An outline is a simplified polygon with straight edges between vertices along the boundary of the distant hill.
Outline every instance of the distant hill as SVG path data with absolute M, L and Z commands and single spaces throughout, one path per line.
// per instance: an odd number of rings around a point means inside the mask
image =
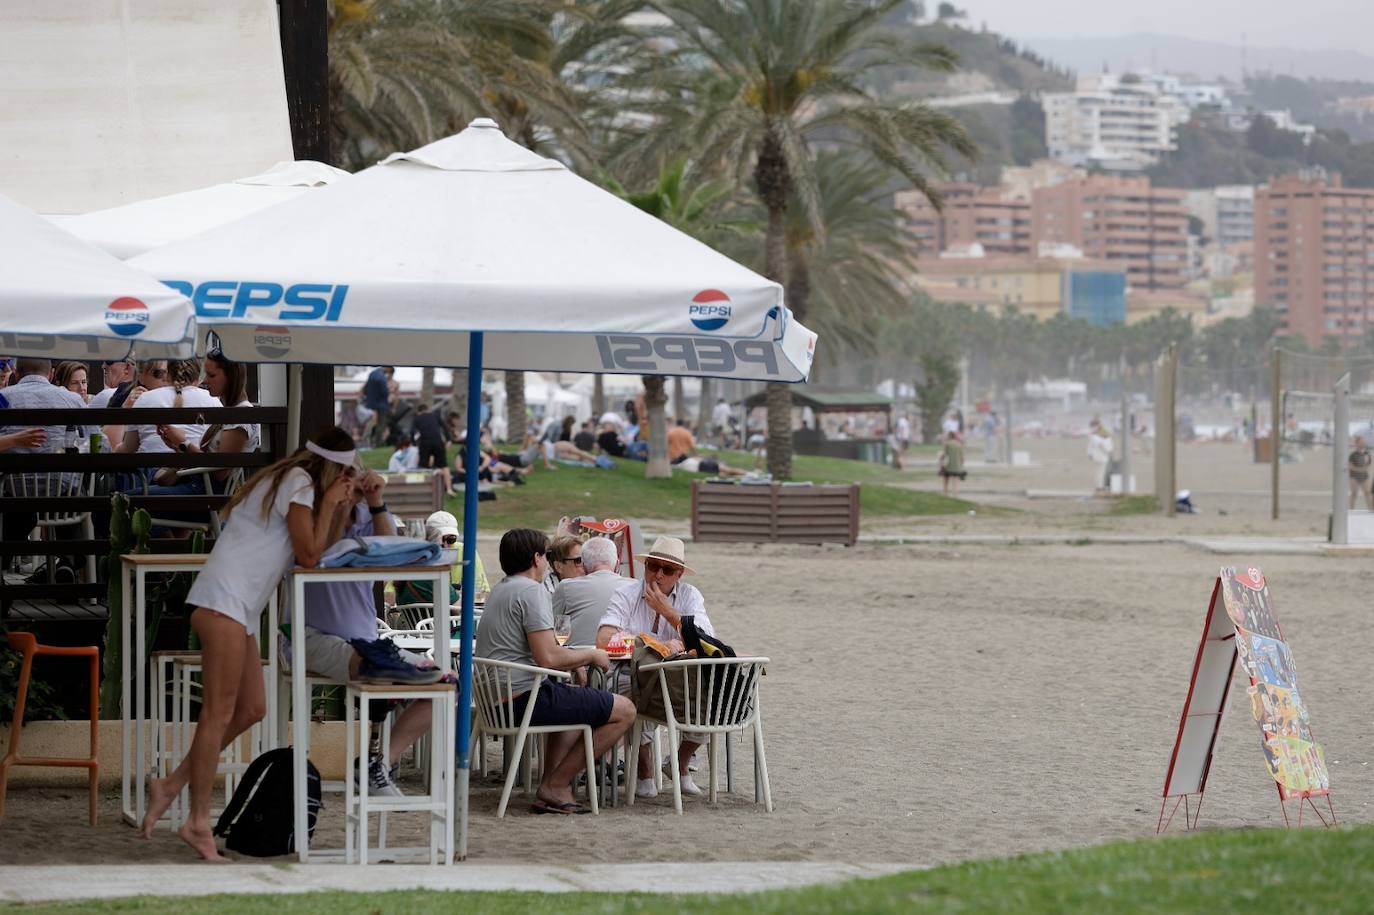
M 1321 128 L 1345 131 L 1354 141 L 1374 141 L 1374 112 L 1352 107 L 1342 109 L 1341 100 L 1374 98 L 1374 81 L 1299 79 L 1284 75 L 1261 74 L 1248 77 L 1245 82 L 1246 102 L 1258 110 L 1289 110 L 1299 122 L 1313 124 Z
M 953 50 L 959 57 L 958 71 L 953 74 L 934 73 L 928 70 L 894 68 L 885 72 L 880 83 L 885 88 L 895 88 L 903 94 L 919 96 L 945 96 L 984 92 L 1038 93 L 1073 88 L 1073 76 L 1068 70 L 1056 67 L 1030 48 L 1021 46 L 998 33 L 971 29 L 939 22 L 920 25 L 908 23 L 897 26 L 918 42 L 943 45 Z
M 1027 39 L 1025 44 L 1057 65 L 1081 72 L 1100 72 L 1105 65 L 1113 71 L 1148 69 L 1193 74 L 1204 79 L 1223 77 L 1236 81 L 1241 80 L 1243 67 L 1247 73 L 1269 72 L 1299 77 L 1338 80 L 1368 80 L 1374 77 L 1374 57 L 1352 50 L 1306 50 L 1289 48 L 1251 47 L 1242 52 L 1241 45 L 1199 40 L 1178 36 L 1142 33 L 1121 36 L 1094 38 L 1039 37 Z

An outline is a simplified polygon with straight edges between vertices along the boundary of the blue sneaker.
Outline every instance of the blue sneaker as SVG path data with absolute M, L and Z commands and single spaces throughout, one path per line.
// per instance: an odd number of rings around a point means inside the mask
M 389 640 L 381 639 L 370 641 L 355 639 L 349 642 L 361 657 L 359 680 L 363 682 L 421 684 L 431 684 L 440 680 L 441 674 L 437 668 L 423 669 L 409 663 L 402 658 L 396 646 Z

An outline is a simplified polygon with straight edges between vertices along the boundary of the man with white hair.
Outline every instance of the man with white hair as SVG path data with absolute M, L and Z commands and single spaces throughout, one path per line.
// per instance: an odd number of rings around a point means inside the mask
M 615 543 L 607 537 L 593 537 L 582 544 L 581 561 L 584 575 L 560 579 L 552 594 L 552 608 L 555 619 L 562 615 L 569 617 L 571 624 L 570 645 L 589 646 L 596 644 L 600 622 L 606 611 L 611 597 L 620 587 L 633 582 L 615 571 L 618 555 Z
M 615 634 L 622 630 L 637 634 L 644 632 L 680 650 L 681 618 L 691 615 L 699 632 L 714 636 L 714 629 L 707 615 L 702 594 L 696 587 L 681 580 L 684 573 L 692 571 L 685 563 L 685 546 L 680 538 L 659 536 L 642 559 L 644 566 L 644 581 L 629 581 L 612 594 L 598 630 L 596 647 L 604 649 Z M 683 737 L 678 750 L 681 778 L 680 789 L 683 794 L 698 796 L 703 793 L 690 776 L 690 761 L 700 743 Z M 651 749 L 647 743 L 640 746 L 636 797 L 654 797 L 658 794 L 653 777 Z M 670 773 L 669 767 L 664 766 L 665 774 Z

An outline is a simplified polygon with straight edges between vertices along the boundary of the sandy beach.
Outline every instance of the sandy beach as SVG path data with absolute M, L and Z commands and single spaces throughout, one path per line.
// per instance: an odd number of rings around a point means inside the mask
M 742 652 L 773 658 L 763 689 L 767 751 L 776 810 L 769 816 L 745 794 L 725 797 L 717 808 L 690 798 L 680 819 L 665 796 L 593 817 L 532 816 L 517 795 L 505 820 L 493 817 L 499 788 L 481 780 L 473 797 L 471 858 L 485 863 L 536 859 L 558 863 L 681 860 L 797 860 L 926 864 L 1154 835 L 1163 779 L 1217 567 L 1250 562 L 1173 545 L 946 547 L 860 545 L 856 548 L 691 544 L 688 555 L 720 635 Z M 1367 655 L 1367 560 L 1268 555 L 1257 562 L 1269 576 L 1275 607 L 1293 649 L 1314 732 L 1327 749 L 1337 815 L 1345 822 L 1369 821 L 1374 785 L 1367 721 L 1368 692 L 1356 678 Z M 145 843 L 117 819 L 118 793 L 107 793 L 99 827 L 84 826 L 84 791 L 67 789 L 12 790 L 0 834 L 3 863 L 191 862 L 190 852 L 164 830 Z M 1256 727 L 1238 687 L 1222 732 L 1201 821 L 1206 827 L 1273 827 L 1283 823 L 1273 783 L 1266 772 Z M 341 796 L 328 796 L 316 841 L 339 844 Z M 996 519 L 1003 528 L 1028 521 L 1014 513 Z M 746 748 L 736 759 L 747 776 L 752 757 Z M 393 814 L 394 843 L 408 831 Z

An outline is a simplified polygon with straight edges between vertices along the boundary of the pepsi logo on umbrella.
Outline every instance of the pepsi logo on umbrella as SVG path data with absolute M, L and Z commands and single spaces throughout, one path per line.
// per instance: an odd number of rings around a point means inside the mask
M 290 349 L 292 341 L 289 328 L 282 326 L 256 326 L 253 331 L 253 342 L 256 350 L 264 357 L 270 359 L 276 359 L 286 355 Z
M 142 301 L 132 297 L 121 297 L 110 303 L 105 309 L 105 323 L 115 334 L 125 337 L 136 336 L 148 326 L 150 319 L 148 308 Z
M 732 310 L 729 297 L 722 291 L 715 289 L 706 289 L 694 296 L 688 312 L 692 324 L 700 330 L 713 331 L 723 328 L 729 321 Z

